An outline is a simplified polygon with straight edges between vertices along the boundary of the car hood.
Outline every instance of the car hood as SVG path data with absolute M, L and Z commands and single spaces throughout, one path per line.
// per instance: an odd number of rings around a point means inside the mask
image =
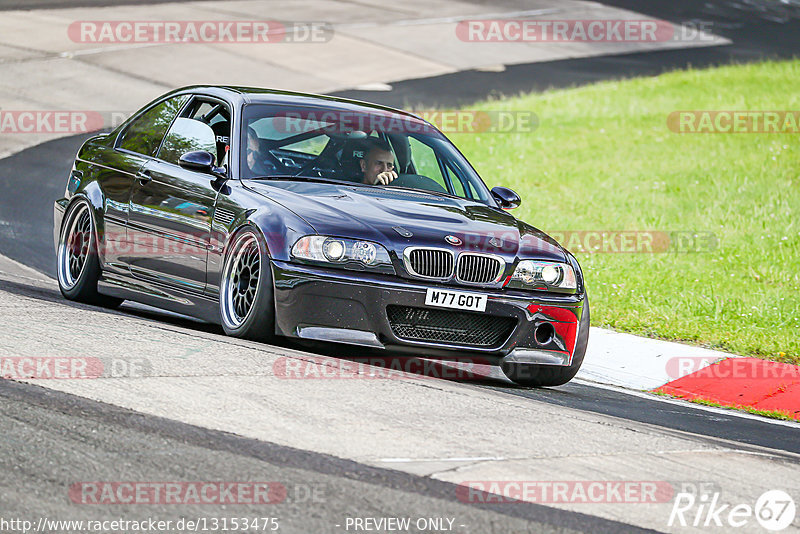
M 508 262 L 517 257 L 558 261 L 566 261 L 565 252 L 557 242 L 541 231 L 515 218 L 508 213 L 474 201 L 441 196 L 420 191 L 397 188 L 371 187 L 343 184 L 300 181 L 271 180 L 244 182 L 246 187 L 282 205 L 307 221 L 318 234 L 353 238 L 379 242 L 400 256 L 407 246 L 426 246 L 495 253 L 505 257 Z M 455 236 L 462 243 L 454 245 L 444 240 L 446 236 Z

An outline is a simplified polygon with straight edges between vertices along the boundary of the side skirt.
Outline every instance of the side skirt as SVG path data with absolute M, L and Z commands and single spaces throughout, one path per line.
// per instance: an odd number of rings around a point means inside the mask
M 104 271 L 101 278 L 98 282 L 98 292 L 105 295 L 129 300 L 192 317 L 212 323 L 217 324 L 221 323 L 218 300 L 194 293 L 183 291 L 179 289 L 141 280 L 115 273 Z

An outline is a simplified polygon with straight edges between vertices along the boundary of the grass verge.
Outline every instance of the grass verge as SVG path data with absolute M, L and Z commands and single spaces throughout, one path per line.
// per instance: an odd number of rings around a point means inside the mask
M 532 133 L 462 133 L 450 135 L 490 186 L 505 185 L 519 192 L 524 202 L 515 215 L 549 233 L 621 231 L 664 232 L 673 237 L 669 251 L 657 253 L 591 253 L 576 251 L 578 241 L 564 244 L 579 256 L 591 295 L 593 324 L 640 335 L 689 342 L 720 350 L 794 364 L 800 364 L 800 147 L 797 134 L 676 134 L 667 128 L 667 116 L 677 110 L 799 110 L 800 60 L 674 72 L 655 77 L 605 83 L 481 103 L 470 109 L 536 112 L 540 126 Z M 690 242 L 695 234 L 705 240 L 712 235 L 714 244 Z M 675 249 L 677 234 L 688 240 Z

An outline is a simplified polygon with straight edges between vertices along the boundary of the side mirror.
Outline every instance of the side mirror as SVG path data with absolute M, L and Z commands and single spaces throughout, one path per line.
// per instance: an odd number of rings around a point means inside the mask
M 513 209 L 518 207 L 521 203 L 521 199 L 517 193 L 510 189 L 502 186 L 492 188 L 491 193 L 494 199 L 495 199 L 502 209 Z
M 226 178 L 226 169 L 223 167 L 216 167 L 214 164 L 215 160 L 215 156 L 207 151 L 200 150 L 184 153 L 179 159 L 179 165 L 183 168 L 194 171 L 210 174 L 218 178 Z

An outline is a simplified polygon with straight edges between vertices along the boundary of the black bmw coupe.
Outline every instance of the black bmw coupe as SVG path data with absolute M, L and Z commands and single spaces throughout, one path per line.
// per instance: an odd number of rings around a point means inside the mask
M 572 379 L 582 364 L 589 335 L 589 309 L 582 271 L 574 256 L 543 232 L 513 217 L 508 211 L 518 206 L 521 199 L 507 187 L 488 189 L 469 162 L 437 128 L 413 114 L 371 104 L 308 94 L 238 87 L 195 86 L 172 91 L 147 105 L 114 131 L 88 139 L 76 157 L 64 195 L 54 205 L 54 233 L 59 287 L 67 299 L 113 307 L 128 299 L 220 324 L 228 335 L 268 342 L 278 336 L 356 345 L 381 351 L 444 360 L 471 358 L 499 366 L 512 381 L 529 386 L 558 386 Z

